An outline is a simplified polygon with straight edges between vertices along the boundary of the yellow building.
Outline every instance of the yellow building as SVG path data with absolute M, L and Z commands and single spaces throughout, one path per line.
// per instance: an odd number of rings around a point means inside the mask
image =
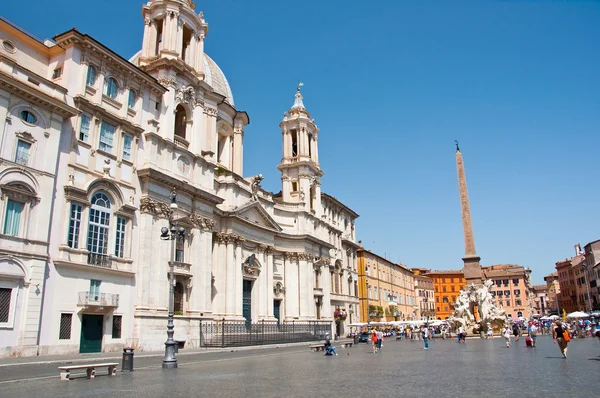
M 408 320 L 416 319 L 419 310 L 415 297 L 415 275 L 404 265 L 395 263 L 389 260 L 363 248 L 360 241 L 360 247 L 357 251 L 359 282 L 360 322 L 379 321 Z

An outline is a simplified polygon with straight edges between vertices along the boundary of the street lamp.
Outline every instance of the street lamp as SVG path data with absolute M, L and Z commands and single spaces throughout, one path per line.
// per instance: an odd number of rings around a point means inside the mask
M 175 354 L 177 342 L 173 339 L 174 331 L 174 289 L 175 285 L 174 272 L 174 265 L 176 258 L 175 243 L 177 239 L 184 239 L 185 230 L 182 226 L 178 228 L 174 219 L 174 213 L 178 208 L 175 187 L 170 193 L 171 201 L 169 215 L 169 222 L 170 228 L 164 227 L 161 228 L 161 240 L 171 240 L 171 260 L 169 264 L 169 305 L 168 312 L 167 335 L 168 337 L 165 343 L 165 353 L 162 365 L 162 369 L 174 369 L 178 367 L 177 361 Z

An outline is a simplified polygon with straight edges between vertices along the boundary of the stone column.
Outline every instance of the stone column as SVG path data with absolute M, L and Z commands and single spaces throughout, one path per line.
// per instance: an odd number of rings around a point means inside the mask
M 213 244 L 212 267 L 212 274 L 215 279 L 214 285 L 216 291 L 216 295 L 213 301 L 213 312 L 223 316 L 226 312 L 226 292 L 227 280 L 225 234 L 219 233 L 214 234 L 215 240 Z
M 144 29 L 143 42 L 141 58 L 146 58 L 155 55 L 151 53 L 152 47 L 156 40 L 156 30 L 153 31 L 152 27 L 154 24 L 150 18 L 146 18 L 144 24 Z M 154 33 L 154 40 L 152 40 L 152 33 Z
M 206 123 L 205 134 L 206 143 L 205 146 L 205 150 L 212 152 L 212 155 L 204 157 L 208 160 L 212 161 L 216 160 L 216 153 L 217 149 L 216 136 L 217 135 L 216 128 L 216 122 L 217 108 L 212 105 L 205 104 L 204 110 Z
M 175 48 L 175 53 L 176 51 L 179 55 L 181 59 L 183 55 L 183 24 L 182 20 L 178 17 L 177 18 L 176 28 Z
M 234 128 L 233 145 L 233 172 L 239 175 L 243 175 L 243 126 L 237 126 Z
M 314 133 L 313 138 L 314 147 L 313 152 L 314 161 L 317 165 L 319 163 L 318 150 L 318 135 Z
M 321 277 L 322 275 L 323 289 L 323 305 L 321 311 L 322 318 L 328 318 L 332 317 L 331 302 L 331 273 L 329 268 L 330 260 L 325 258 L 324 262 L 325 266 L 322 270 Z
M 205 33 L 201 32 L 196 35 L 196 39 L 195 60 L 194 69 L 199 73 L 203 73 L 203 63 L 204 45 L 204 41 Z
M 196 224 L 196 227 L 191 230 L 193 238 L 192 238 L 190 250 L 191 254 L 189 262 L 191 265 L 191 270 L 192 276 L 191 280 L 192 286 L 190 290 L 190 296 L 188 300 L 188 312 L 195 313 L 200 313 L 203 309 L 204 296 L 203 292 L 211 287 L 206 285 L 206 281 L 202 276 L 207 272 L 204 268 L 206 265 L 203 260 L 203 253 L 204 247 L 203 236 L 204 234 Z
M 274 248 L 270 246 L 266 249 L 267 260 L 266 267 L 266 293 L 267 313 L 267 317 L 271 319 L 274 318 L 274 291 L 273 268 L 273 256 Z
M 312 318 L 310 319 L 315 319 L 316 313 L 315 314 L 314 286 L 315 276 L 314 272 L 313 257 L 309 255 L 307 257 L 307 263 L 306 267 L 303 272 L 306 274 L 307 295 L 306 299 L 308 308 L 308 312 L 305 316 Z
M 243 276 L 241 264 L 244 261 L 242 257 L 242 246 L 245 239 L 239 235 L 234 237 L 236 246 L 235 251 L 234 269 L 235 277 L 235 291 L 228 291 L 228 295 L 235 296 L 235 315 L 241 317 L 243 310 Z
M 299 316 L 299 295 L 298 276 L 297 255 L 294 253 L 285 253 L 285 273 L 284 286 L 286 290 L 285 299 L 286 319 L 291 320 L 294 318 Z
M 262 244 L 258 245 L 258 256 L 262 268 L 259 273 L 256 283 L 258 291 L 258 319 L 264 319 L 267 315 L 267 276 L 267 259 L 266 252 L 267 246 Z
M 234 247 L 234 243 L 233 239 L 231 235 L 228 234 L 224 236 L 225 240 L 226 248 L 226 290 L 225 294 L 226 302 L 226 315 L 231 316 L 236 312 L 235 298 L 236 300 L 235 293 L 236 284 L 235 278 L 236 274 L 235 270 Z
M 312 300 L 312 295 L 309 291 L 309 284 L 307 276 L 310 274 L 307 268 L 307 262 L 308 256 L 303 253 L 298 253 L 298 278 L 299 300 L 299 315 L 301 318 L 305 318 L 309 315 L 310 309 L 310 305 L 309 300 Z

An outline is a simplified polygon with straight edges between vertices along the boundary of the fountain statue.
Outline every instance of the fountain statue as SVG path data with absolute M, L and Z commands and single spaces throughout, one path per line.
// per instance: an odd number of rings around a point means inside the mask
M 482 284 L 469 284 L 463 289 L 458 297 L 454 306 L 455 310 L 449 319 L 450 323 L 457 327 L 462 326 L 469 333 L 480 334 L 483 338 L 489 322 L 497 333 L 503 327 L 506 320 L 506 316 L 505 311 L 497 308 L 494 304 L 489 289 L 493 284 L 492 280 L 487 280 Z

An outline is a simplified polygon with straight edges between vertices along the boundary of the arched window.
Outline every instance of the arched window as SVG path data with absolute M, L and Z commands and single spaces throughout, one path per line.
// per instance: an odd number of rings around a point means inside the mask
M 186 138 L 186 122 L 187 120 L 185 108 L 180 104 L 176 107 L 175 122 L 175 130 L 174 128 L 175 135 L 184 139 Z
M 136 97 L 137 97 L 135 90 L 131 89 L 129 92 L 128 103 L 128 108 L 130 109 L 134 109 L 136 101 Z
M 89 86 L 94 86 L 94 85 L 96 81 L 96 70 L 94 66 L 90 65 L 88 68 L 86 80 L 86 84 Z
M 117 96 L 118 90 L 118 84 L 115 78 L 110 77 L 107 81 L 105 95 L 114 100 Z
M 88 259 L 88 263 L 94 265 L 107 266 L 108 262 L 108 242 L 111 213 L 111 202 L 107 195 L 101 191 L 92 196 L 89 218 L 89 224 L 87 244 L 87 249 L 90 253 Z

